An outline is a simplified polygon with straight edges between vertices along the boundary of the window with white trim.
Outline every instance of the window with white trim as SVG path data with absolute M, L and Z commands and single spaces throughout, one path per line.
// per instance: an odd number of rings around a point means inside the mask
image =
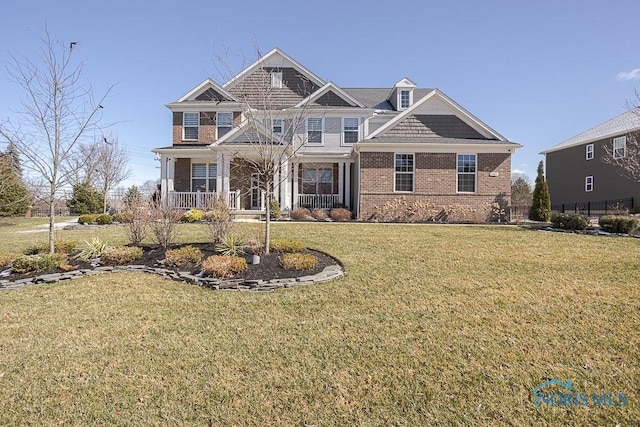
M 359 118 L 343 118 L 343 144 L 351 144 L 356 143 L 359 139 Z
M 586 160 L 590 160 L 594 158 L 594 144 L 587 144 L 585 150 Z
M 621 136 L 623 137 L 614 138 L 613 141 L 613 158 L 616 159 L 620 158 L 624 158 L 626 154 L 626 136 Z
M 414 154 L 395 154 L 394 165 L 394 171 L 395 175 L 394 184 L 394 192 L 414 192 Z
M 460 193 L 476 193 L 476 154 L 459 154 L 457 157 L 457 191 Z
M 323 118 L 307 118 L 306 125 L 307 129 L 307 143 L 310 144 L 321 145 L 323 142 Z
M 593 191 L 594 185 L 594 183 L 593 176 L 587 176 L 585 179 L 585 192 L 589 192 Z
M 199 112 L 183 112 L 183 140 L 198 140 L 199 136 L 200 114 Z
M 217 139 L 219 139 L 227 133 L 232 130 L 233 120 L 233 113 L 229 112 L 218 112 L 216 117 L 217 133 Z
M 215 163 L 191 163 L 191 192 L 216 192 L 217 163 Z
M 400 93 L 400 108 L 403 109 L 409 108 L 410 104 L 410 91 L 408 90 L 401 90 Z
M 271 88 L 282 88 L 283 84 L 283 77 L 282 72 L 271 72 L 270 74 L 271 84 Z
M 275 134 L 282 134 L 283 132 L 283 119 L 272 119 L 272 133 Z
M 333 194 L 333 183 L 334 179 L 333 174 L 333 165 L 329 164 L 319 164 L 315 165 L 311 164 L 307 165 L 303 164 L 301 166 L 301 182 L 302 194 Z

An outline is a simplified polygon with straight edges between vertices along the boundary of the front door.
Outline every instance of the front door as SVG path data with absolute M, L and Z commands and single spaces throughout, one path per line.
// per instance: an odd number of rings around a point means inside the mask
M 251 174 L 251 192 L 250 190 L 251 198 L 251 209 L 261 209 L 261 194 L 259 176 L 257 173 Z

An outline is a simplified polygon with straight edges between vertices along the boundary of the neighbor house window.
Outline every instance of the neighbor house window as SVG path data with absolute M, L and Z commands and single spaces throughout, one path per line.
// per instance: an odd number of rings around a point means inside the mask
M 222 112 L 218 112 L 216 120 L 217 128 L 217 139 L 219 139 L 227 133 L 232 130 L 233 120 L 233 113 Z
M 192 163 L 191 168 L 191 192 L 215 192 L 216 190 L 217 163 Z
M 199 112 L 184 112 L 183 115 L 183 139 L 188 140 L 198 140 L 199 136 L 199 127 L 200 121 L 199 116 Z
M 405 109 L 409 107 L 410 105 L 410 91 L 408 90 L 401 90 L 400 95 L 400 107 L 401 109 Z
M 594 144 L 590 144 L 586 145 L 586 160 L 590 160 L 594 158 Z
M 593 180 L 593 176 L 587 176 L 585 179 L 585 191 L 588 192 L 594 191 L 593 190 L 594 183 Z
M 356 143 L 359 139 L 359 118 L 343 118 L 343 144 L 351 144 Z
M 283 132 L 283 119 L 272 119 L 272 132 L 275 134 L 282 134 Z
M 271 82 L 271 87 L 274 88 L 282 88 L 283 85 L 282 72 L 272 72 L 271 74 L 270 72 Z
M 308 118 L 306 124 L 307 122 L 307 142 L 310 144 L 323 144 L 323 118 Z
M 626 153 L 626 136 L 622 136 L 624 137 L 620 137 L 613 139 L 613 155 L 614 159 L 621 158 L 625 157 Z
M 476 192 L 476 155 L 474 154 L 469 155 L 467 154 L 457 156 L 457 191 L 460 192 L 471 193 Z
M 414 189 L 414 154 L 395 154 L 395 192 L 412 192 Z
M 320 164 L 311 166 L 303 165 L 301 167 L 302 194 L 333 194 L 333 166 L 330 164 Z

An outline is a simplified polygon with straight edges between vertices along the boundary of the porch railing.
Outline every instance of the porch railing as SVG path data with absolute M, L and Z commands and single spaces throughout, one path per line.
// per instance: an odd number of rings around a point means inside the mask
M 340 202 L 340 198 L 338 194 L 299 194 L 298 197 L 298 206 L 307 208 L 312 209 L 331 209 Z
M 224 195 L 231 210 L 238 210 L 240 203 L 240 190 L 223 194 L 211 192 L 169 192 L 168 197 L 168 203 L 170 207 L 177 209 L 206 209 L 214 204 L 220 195 Z

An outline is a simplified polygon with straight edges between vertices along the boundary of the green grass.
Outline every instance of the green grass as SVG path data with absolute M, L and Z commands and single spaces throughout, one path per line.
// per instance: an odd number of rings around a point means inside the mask
M 640 240 L 525 231 L 508 227 L 479 227 L 337 224 L 274 224 L 274 238 L 292 238 L 339 257 L 346 266 L 346 277 L 329 283 L 268 293 L 246 293 L 211 291 L 144 275 L 112 274 L 53 285 L 0 293 L 0 424 L 186 424 L 247 425 L 630 425 L 640 420 Z M 629 400 L 625 407 L 533 407 L 531 389 L 550 378 L 571 381 L 578 392 L 624 392 Z M 107 236 L 112 244 L 125 241 L 117 226 L 93 232 L 62 231 L 61 238 L 81 240 Z M 202 227 L 196 224 L 182 227 L 182 240 L 207 241 Z M 12 250 L 12 232 L 0 226 L 0 250 Z M 243 225 L 248 236 L 259 229 L 254 225 Z

